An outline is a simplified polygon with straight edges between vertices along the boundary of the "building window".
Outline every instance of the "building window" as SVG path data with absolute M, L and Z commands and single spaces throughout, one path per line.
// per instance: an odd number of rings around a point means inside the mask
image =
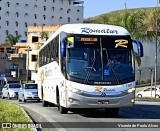
M 37 55 L 32 55 L 31 57 L 31 61 L 34 62 L 38 61 L 37 60 Z
M 64 10 L 62 9 L 64 8 L 60 8 L 60 11 Z
M 61 20 L 62 19 L 62 15 L 59 19 Z
M 79 8 L 78 10 L 77 8 L 77 12 L 80 12 Z
M 55 1 L 56 0 L 53 0 L 53 4 Z
M 17 11 L 16 13 L 16 17 L 19 17 L 19 13 Z
M 52 11 L 54 12 L 54 7 L 52 7 Z
M 70 22 L 70 17 L 68 17 L 68 22 Z
M 43 1 L 46 2 L 46 0 Z
M 19 6 L 19 3 L 16 3 L 16 6 Z
M 32 42 L 38 42 L 38 37 L 36 36 L 32 36 Z
M 7 1 L 7 7 L 11 6 L 10 5 L 9 1 L 8 3 Z
M 36 26 L 36 23 L 34 23 L 34 26 Z
M 8 29 L 7 31 L 6 29 L 6 35 L 10 34 L 9 33 Z
M 6 15 L 9 16 L 9 11 L 8 12 L 7 10 Z
M 16 27 L 18 27 L 18 22 L 16 22 Z
M 25 8 L 28 7 L 28 4 L 25 4 Z
M 54 16 L 50 17 L 53 19 L 54 19 Z
M 44 11 L 46 11 L 46 6 L 43 7 Z
M 2 9 L 0 6 L 0 11 Z
M 61 0 L 62 5 L 63 4 L 63 0 Z
M 24 32 L 25 36 L 27 36 L 27 32 Z
M 35 13 L 34 15 L 35 19 L 37 19 L 37 15 Z
M 18 36 L 18 31 L 15 31 L 15 35 Z
M 46 16 L 44 14 L 43 17 L 44 21 L 46 18 Z
M 6 25 L 9 26 L 9 21 L 6 21 Z
M 25 13 L 24 17 L 25 15 L 25 17 L 28 16 L 28 13 Z
M 77 18 L 77 21 L 79 21 L 79 18 Z
M 28 25 L 25 21 L 25 27 L 29 26 Z
M 70 6 L 71 4 L 71 0 L 68 0 L 69 4 Z
M 34 8 L 37 8 L 37 5 L 34 5 Z
M 67 12 L 68 13 L 72 10 L 70 9 L 68 9 Z

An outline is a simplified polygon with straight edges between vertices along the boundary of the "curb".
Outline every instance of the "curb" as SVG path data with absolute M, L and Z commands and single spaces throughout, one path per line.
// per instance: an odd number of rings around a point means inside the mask
M 30 115 L 24 110 L 22 106 L 19 105 L 21 108 L 23 112 L 28 119 L 31 123 L 35 123 Z M 37 129 L 35 128 L 31 128 L 32 131 L 37 131 Z

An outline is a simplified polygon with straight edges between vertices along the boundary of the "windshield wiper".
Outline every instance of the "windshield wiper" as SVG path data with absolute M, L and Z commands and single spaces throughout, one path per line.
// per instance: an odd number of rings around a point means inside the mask
M 89 69 L 87 73 L 87 75 L 84 81 L 84 83 L 87 83 L 91 74 L 93 68 L 94 71 L 96 71 L 95 67 L 94 69 L 95 60 L 96 62 L 95 50 L 94 51 L 94 56 L 92 64 L 90 67 L 85 67 Z
M 107 63 L 109 64 L 107 64 L 108 66 L 112 71 L 115 77 L 118 84 L 120 83 L 119 80 L 118 76 L 116 74 L 116 72 L 115 72 L 113 67 L 115 63 L 111 61 L 108 57 L 108 53 L 106 49 L 107 62 L 108 61 Z

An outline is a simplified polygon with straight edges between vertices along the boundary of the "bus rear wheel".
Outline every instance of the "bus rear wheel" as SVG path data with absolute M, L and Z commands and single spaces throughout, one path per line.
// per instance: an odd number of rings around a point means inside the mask
M 44 100 L 44 96 L 43 96 L 43 89 L 42 89 L 42 93 L 41 96 L 42 96 L 42 105 L 43 107 L 48 107 L 49 104 L 50 103 Z M 42 87 L 43 88 L 43 87 Z
M 48 107 L 49 103 L 46 101 L 42 99 L 42 106 L 44 107 Z

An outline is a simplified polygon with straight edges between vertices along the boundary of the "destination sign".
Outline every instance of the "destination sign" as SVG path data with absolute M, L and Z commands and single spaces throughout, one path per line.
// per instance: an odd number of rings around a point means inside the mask
M 89 42 L 97 42 L 98 40 L 98 38 L 81 38 L 80 41 Z

